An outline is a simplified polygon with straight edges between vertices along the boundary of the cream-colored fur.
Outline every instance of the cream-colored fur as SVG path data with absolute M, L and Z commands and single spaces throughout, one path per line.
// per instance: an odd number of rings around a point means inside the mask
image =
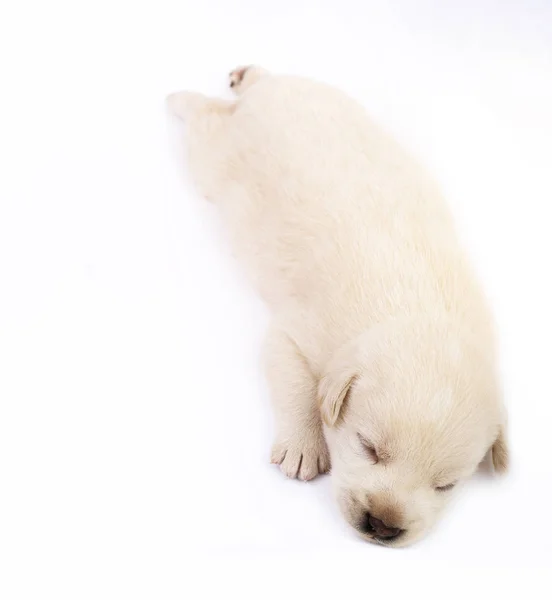
M 238 97 L 236 103 L 184 92 L 169 96 L 169 106 L 187 125 L 186 140 L 191 171 L 204 195 L 218 205 L 228 226 L 235 249 L 274 316 L 266 344 L 267 369 L 278 427 L 271 458 L 287 476 L 307 480 L 331 468 L 339 505 L 348 521 L 368 540 L 399 547 L 420 538 L 431 527 L 452 493 L 446 486 L 469 478 L 490 448 L 497 471 L 506 469 L 505 417 L 497 376 L 492 320 L 483 295 L 459 245 L 451 217 L 438 189 L 411 157 L 373 123 L 360 105 L 331 87 L 301 78 L 272 75 L 257 67 L 235 69 L 230 82 Z M 385 537 L 390 530 L 402 530 L 397 537 Z

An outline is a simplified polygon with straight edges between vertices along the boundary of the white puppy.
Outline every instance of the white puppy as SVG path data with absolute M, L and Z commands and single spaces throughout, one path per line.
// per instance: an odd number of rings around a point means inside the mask
M 434 523 L 456 484 L 471 475 L 490 449 L 496 470 L 506 470 L 505 416 L 498 382 L 492 321 L 485 299 L 460 247 L 450 215 L 438 189 L 414 161 L 370 120 L 361 106 L 334 88 L 301 78 L 272 75 L 256 66 L 234 70 L 229 81 L 238 98 L 234 103 L 185 92 L 169 96 L 170 109 L 187 123 L 187 148 L 191 170 L 203 194 L 218 205 L 228 225 L 234 246 L 274 317 L 266 345 L 268 377 L 277 420 L 277 434 L 271 458 L 287 476 L 308 480 L 330 468 L 340 506 L 347 520 L 368 540 L 401 547 L 420 538 Z

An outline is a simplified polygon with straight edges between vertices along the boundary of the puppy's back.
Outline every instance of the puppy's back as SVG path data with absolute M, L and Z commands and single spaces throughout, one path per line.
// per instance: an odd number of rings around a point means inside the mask
M 393 140 L 374 124 L 359 104 L 331 87 L 300 78 L 267 76 L 250 88 L 240 100 L 228 125 L 231 152 L 227 173 L 242 192 L 231 199 L 235 239 L 267 299 L 280 307 L 282 302 L 317 303 L 348 304 L 353 311 L 361 310 L 365 318 L 376 321 L 408 307 L 440 304 L 448 310 L 464 311 L 466 303 L 481 304 L 479 290 L 461 251 L 449 212 L 437 188 L 412 158 Z

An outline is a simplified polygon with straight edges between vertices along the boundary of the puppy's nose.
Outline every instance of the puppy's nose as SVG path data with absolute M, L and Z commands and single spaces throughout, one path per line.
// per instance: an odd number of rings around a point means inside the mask
M 386 539 L 391 539 L 397 537 L 402 531 L 401 529 L 387 526 L 384 522 L 368 513 L 366 515 L 366 522 L 368 526 L 368 531 L 374 533 L 378 537 Z

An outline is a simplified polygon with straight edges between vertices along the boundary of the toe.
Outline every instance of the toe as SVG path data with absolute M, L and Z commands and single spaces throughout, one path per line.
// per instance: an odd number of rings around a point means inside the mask
M 281 464 L 284 459 L 286 455 L 286 451 L 287 451 L 285 446 L 281 444 L 275 444 L 272 449 L 270 462 L 273 464 Z
M 303 454 L 301 463 L 298 474 L 298 478 L 304 481 L 308 481 L 311 480 L 317 476 L 319 472 L 318 465 L 318 458 L 316 454 L 310 453 Z
M 318 456 L 317 461 L 318 471 L 320 474 L 327 473 L 330 469 L 331 465 L 329 455 L 327 451 L 324 451 Z
M 296 478 L 300 469 L 301 464 L 302 460 L 302 454 L 299 452 L 288 450 L 283 460 L 280 465 L 280 469 L 285 476 L 289 478 Z

